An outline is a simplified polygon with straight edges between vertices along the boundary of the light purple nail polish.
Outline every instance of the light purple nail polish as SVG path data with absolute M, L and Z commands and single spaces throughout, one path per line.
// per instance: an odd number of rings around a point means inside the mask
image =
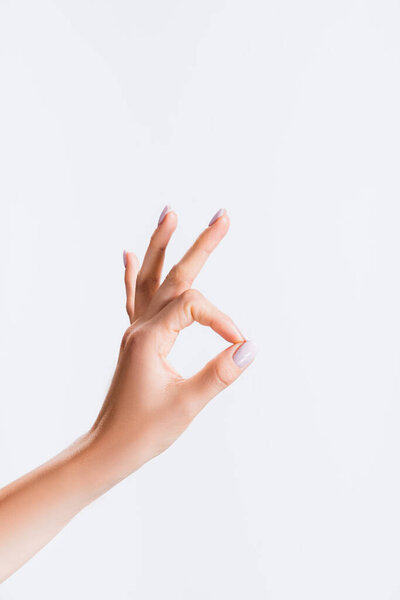
M 233 360 L 239 368 L 243 368 L 249 365 L 255 357 L 257 353 L 258 349 L 255 343 L 251 341 L 247 341 L 241 345 L 237 350 L 233 356 Z
M 158 226 L 162 223 L 166 215 L 170 212 L 171 212 L 171 208 L 170 205 L 166 205 L 162 211 L 159 218 L 158 222 Z
M 213 225 L 216 221 L 218 219 L 222 216 L 226 214 L 226 209 L 222 208 L 223 209 L 219 209 L 215 215 L 212 218 L 209 223 L 209 226 Z
M 125 249 L 123 252 L 123 260 L 124 266 L 126 269 L 127 259 L 127 254 Z

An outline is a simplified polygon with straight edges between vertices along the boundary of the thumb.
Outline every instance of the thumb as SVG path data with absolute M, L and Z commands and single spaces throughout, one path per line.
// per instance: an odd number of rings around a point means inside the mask
M 199 411 L 216 395 L 235 381 L 256 356 L 257 350 L 256 344 L 251 341 L 246 341 L 239 344 L 235 344 L 223 351 L 205 365 L 198 373 L 186 380 L 184 385 L 189 396 L 198 406 Z

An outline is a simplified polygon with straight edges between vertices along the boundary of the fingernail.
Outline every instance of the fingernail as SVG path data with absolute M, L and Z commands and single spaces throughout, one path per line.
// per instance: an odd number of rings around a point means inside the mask
M 226 214 L 226 209 L 222 208 L 223 209 L 219 209 L 212 218 L 209 223 L 209 226 L 213 225 L 216 221 L 218 219 L 222 216 Z
M 123 252 L 123 260 L 124 266 L 126 269 L 127 259 L 127 254 L 125 249 Z
M 158 222 L 158 226 L 162 223 L 166 215 L 170 212 L 171 212 L 171 207 L 168 205 L 166 205 L 162 211 L 159 218 Z
M 255 357 L 257 353 L 258 349 L 255 343 L 251 341 L 247 341 L 241 345 L 233 355 L 233 359 L 235 363 L 239 368 L 243 368 L 249 365 Z

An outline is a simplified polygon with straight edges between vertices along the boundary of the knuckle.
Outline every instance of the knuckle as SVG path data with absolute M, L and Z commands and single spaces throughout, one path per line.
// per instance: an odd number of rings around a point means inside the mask
M 159 231 L 157 228 L 156 230 L 152 235 L 150 239 L 149 246 L 153 252 L 159 253 L 162 254 L 165 252 L 167 244 L 160 243 L 159 236 Z
M 134 350 L 137 346 L 137 335 L 133 332 L 127 339 L 126 343 L 123 349 L 123 351 L 126 356 L 130 356 L 133 354 Z
M 159 284 L 159 280 L 157 278 L 153 277 L 144 277 L 144 278 L 139 276 L 136 283 L 136 290 L 140 292 L 141 293 L 146 294 L 152 292 L 157 288 Z
M 136 322 L 135 322 L 126 330 L 123 336 L 121 344 L 121 349 L 125 352 L 130 352 L 138 346 L 142 347 L 143 343 L 143 339 L 146 332 L 144 327 Z
M 128 327 L 124 334 L 122 338 L 121 345 L 121 349 L 124 350 L 125 350 L 132 335 L 133 330 L 133 326 L 129 326 L 131 327 Z
M 186 270 L 182 265 L 178 263 L 178 264 L 173 266 L 167 277 L 169 283 L 174 286 L 185 285 L 188 287 L 190 287 L 193 281 L 188 274 Z
M 203 298 L 202 294 L 198 290 L 190 288 L 190 289 L 185 290 L 181 295 L 181 299 L 184 304 L 192 303 L 200 301 Z

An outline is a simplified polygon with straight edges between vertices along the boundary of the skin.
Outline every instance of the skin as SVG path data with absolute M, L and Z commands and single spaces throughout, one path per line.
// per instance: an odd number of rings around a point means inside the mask
M 233 355 L 245 340 L 231 319 L 216 308 L 197 291 L 192 289 L 192 283 L 209 256 L 229 230 L 229 217 L 225 214 L 202 232 L 194 244 L 160 284 L 166 247 L 177 225 L 176 213 L 170 211 L 153 234 L 141 267 L 134 253 L 126 253 L 125 283 L 126 289 L 126 306 L 130 324 L 123 337 L 113 380 L 102 407 L 91 429 L 61 453 L 43 465 L 0 490 L 0 581 L 4 581 L 54 537 L 80 510 L 145 463 L 169 447 L 211 399 L 234 381 L 244 371 L 234 363 Z M 198 373 L 187 379 L 182 378 L 168 362 L 167 357 L 180 331 L 195 321 L 211 328 L 229 343 L 229 347 L 212 360 Z

